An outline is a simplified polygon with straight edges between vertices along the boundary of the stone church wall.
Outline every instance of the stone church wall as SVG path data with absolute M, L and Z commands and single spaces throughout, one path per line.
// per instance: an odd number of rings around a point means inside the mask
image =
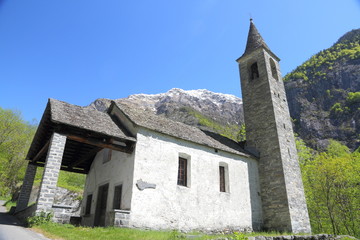
M 131 208 L 130 227 L 134 227 L 158 229 L 203 230 L 225 229 L 248 230 L 260 227 L 262 219 L 261 212 L 261 203 L 259 193 L 258 160 L 220 151 L 216 152 L 215 149 L 188 142 L 148 130 L 140 128 L 137 137 L 137 143 L 135 153 L 133 195 L 131 202 Z M 178 165 L 179 156 L 189 160 L 188 187 L 177 185 Z M 227 192 L 220 192 L 219 179 L 219 165 L 227 166 Z M 139 188 L 135 183 L 141 183 L 143 187 Z

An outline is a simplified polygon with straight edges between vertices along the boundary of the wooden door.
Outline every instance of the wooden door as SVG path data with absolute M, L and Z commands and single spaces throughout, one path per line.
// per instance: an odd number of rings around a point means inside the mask
M 109 184 L 105 184 L 105 185 L 100 186 L 98 190 L 98 194 L 96 206 L 95 217 L 94 222 L 94 226 L 105 226 L 106 210 L 107 204 L 107 200 Z

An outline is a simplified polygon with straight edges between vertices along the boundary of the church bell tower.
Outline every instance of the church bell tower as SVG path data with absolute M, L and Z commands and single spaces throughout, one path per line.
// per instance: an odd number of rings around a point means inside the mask
M 297 233 L 310 233 L 311 229 L 308 214 L 295 142 L 284 86 L 281 76 L 279 65 L 280 60 L 268 47 L 259 33 L 251 19 L 249 32 L 245 52 L 238 60 L 240 73 L 246 131 L 246 149 L 259 157 L 259 170 L 263 216 L 263 230 L 269 230 L 285 231 Z

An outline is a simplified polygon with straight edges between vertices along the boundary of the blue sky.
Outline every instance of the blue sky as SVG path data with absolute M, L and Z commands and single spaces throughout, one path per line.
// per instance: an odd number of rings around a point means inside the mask
M 26 120 L 40 120 L 48 98 L 54 98 L 78 105 L 88 105 L 97 98 L 122 98 L 132 94 L 141 93 L 154 94 L 164 92 L 175 87 L 187 90 L 198 89 L 206 89 L 216 92 L 231 94 L 241 97 L 238 67 L 235 61 L 244 52 L 249 25 L 249 17 L 253 18 L 255 24 L 271 50 L 280 57 L 281 70 L 284 75 L 319 51 L 329 47 L 341 36 L 348 31 L 360 27 L 360 0 L 345 0 L 341 1 L 329 0 L 217 0 L 147 0 L 127 1 L 115 0 L 95 1 L 87 0 L 63 0 L 59 1 L 33 0 L 29 1 L 11 0 L 0 0 L 0 108 L 20 110 Z

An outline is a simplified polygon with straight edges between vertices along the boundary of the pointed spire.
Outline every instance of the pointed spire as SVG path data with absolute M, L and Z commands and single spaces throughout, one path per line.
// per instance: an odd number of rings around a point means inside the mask
M 253 51 L 258 48 L 262 46 L 268 50 L 270 50 L 261 36 L 258 31 L 253 22 L 253 20 L 251 17 L 250 21 L 250 25 L 247 42 L 246 47 L 244 54 L 244 55 Z

